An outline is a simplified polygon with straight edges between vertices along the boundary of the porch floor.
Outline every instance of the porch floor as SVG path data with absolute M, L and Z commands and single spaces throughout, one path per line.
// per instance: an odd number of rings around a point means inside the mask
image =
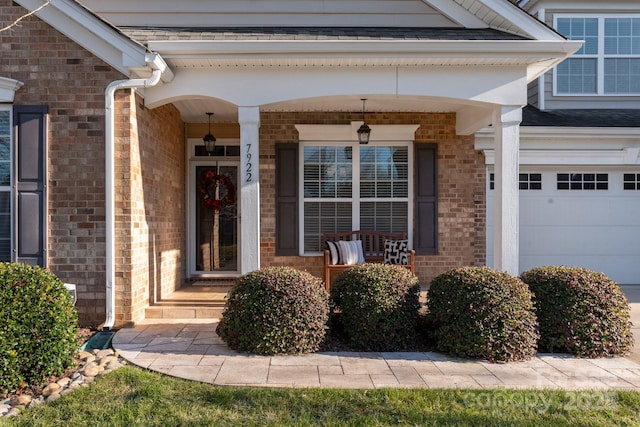
M 220 318 L 224 309 L 226 295 L 233 285 L 229 284 L 208 284 L 205 282 L 197 282 L 192 284 L 188 284 L 161 299 L 145 310 L 145 315 L 146 319 L 209 319 Z

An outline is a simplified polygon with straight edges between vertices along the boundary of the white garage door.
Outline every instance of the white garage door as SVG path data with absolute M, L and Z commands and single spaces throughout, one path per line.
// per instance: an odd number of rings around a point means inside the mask
M 552 169 L 522 167 L 520 177 L 520 271 L 543 265 L 556 265 L 579 266 L 604 273 L 620 284 L 640 284 L 640 171 L 634 170 L 590 168 Z M 487 264 L 493 266 L 493 191 L 489 182 L 487 189 Z

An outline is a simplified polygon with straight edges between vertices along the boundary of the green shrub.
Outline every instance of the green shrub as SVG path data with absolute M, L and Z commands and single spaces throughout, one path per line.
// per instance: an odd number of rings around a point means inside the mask
M 349 269 L 338 276 L 331 289 L 331 298 L 335 306 L 340 312 L 340 318 L 348 344 L 358 351 L 395 351 L 405 349 L 412 346 L 416 337 L 416 325 L 419 307 L 419 286 L 417 277 L 404 267 L 379 264 L 362 264 Z
M 7 263 L 0 263 L 0 393 L 5 393 L 29 386 L 39 385 L 49 376 L 62 374 L 73 362 L 73 357 L 78 349 L 77 335 L 78 331 L 76 311 L 69 293 L 62 282 L 47 270 L 25 264 Z
M 484 358 L 490 361 L 502 361 L 525 360 L 535 356 L 538 336 L 538 328 L 530 291 L 522 281 L 505 273 L 498 272 L 486 267 L 461 267 L 447 271 L 434 279 L 428 292 L 428 306 L 430 323 L 433 327 L 438 350 L 446 352 L 456 356 Z
M 236 284 L 229 293 L 222 319 L 217 328 L 217 333 L 232 349 L 266 355 L 303 353 L 317 351 L 325 339 L 329 312 L 328 295 L 321 280 L 307 273 L 288 267 L 271 267 L 248 273 L 237 280 Z
M 528 284 L 533 293 L 540 326 L 540 348 L 546 351 L 561 351 L 584 357 L 600 357 L 626 354 L 633 346 L 633 338 L 631 330 L 630 309 L 626 297 L 617 284 L 603 274 L 577 267 L 548 266 L 531 269 L 521 275 L 522 280 Z

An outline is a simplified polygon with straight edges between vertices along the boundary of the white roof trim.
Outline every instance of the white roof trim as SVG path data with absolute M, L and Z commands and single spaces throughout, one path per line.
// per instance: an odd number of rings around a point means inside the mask
M 440 12 L 451 20 L 467 28 L 486 28 L 487 26 L 485 22 L 456 3 L 450 0 L 422 0 L 424 3 L 429 5 Z
M 13 103 L 14 100 L 15 92 L 21 88 L 24 84 L 23 82 L 9 78 L 0 77 L 0 103 Z
M 168 41 L 149 41 L 149 48 L 160 53 L 166 58 L 194 57 L 198 56 L 226 58 L 232 57 L 245 58 L 249 55 L 264 58 L 268 57 L 315 56 L 335 57 L 340 54 L 360 54 L 364 56 L 379 55 L 387 57 L 405 57 L 409 54 L 426 55 L 437 55 L 441 57 L 474 57 L 481 58 L 495 56 L 503 57 L 507 56 L 541 58 L 558 58 L 563 59 L 580 48 L 582 41 L 558 40 L 436 40 L 417 41 L 397 40 L 291 40 L 287 41 L 279 40 L 230 40 L 220 41 L 212 40 L 188 41 L 184 40 Z
M 560 166 L 578 165 L 603 166 L 617 166 L 640 165 L 640 157 L 638 156 L 640 148 L 636 147 L 626 147 L 621 149 L 603 150 L 533 150 L 521 149 L 519 152 L 519 165 L 534 165 L 545 166 L 549 165 Z M 495 153 L 493 149 L 483 150 L 486 165 L 495 165 Z
M 517 6 L 506 0 L 453 0 L 469 11 L 473 10 L 480 19 L 484 19 L 486 24 L 490 26 L 492 25 L 485 20 L 490 18 L 486 15 L 482 17 L 478 16 L 481 11 L 483 6 L 492 11 L 497 15 L 510 22 L 522 32 L 535 39 L 542 40 L 562 40 L 564 37 Z
M 71 0 L 55 0 L 34 14 L 38 17 L 88 50 L 122 73 L 127 76 L 131 76 L 131 68 L 146 67 L 145 56 L 147 52 L 145 48 L 122 34 Z M 28 10 L 33 11 L 44 4 L 44 0 L 14 0 Z
M 520 165 L 605 165 L 609 166 L 640 165 L 640 128 L 540 127 L 520 126 Z M 493 165 L 495 161 L 493 128 L 485 128 L 475 134 L 475 149 L 484 152 L 486 165 Z

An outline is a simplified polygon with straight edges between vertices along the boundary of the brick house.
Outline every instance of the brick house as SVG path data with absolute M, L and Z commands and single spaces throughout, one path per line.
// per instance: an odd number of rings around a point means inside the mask
M 518 274 L 518 190 L 519 126 L 527 96 L 527 85 L 580 48 L 582 42 L 568 40 L 507 0 L 446 0 L 301 2 L 284 0 L 262 4 L 242 1 L 203 2 L 188 0 L 169 7 L 164 3 L 84 0 L 0 0 L 2 59 L 0 66 L 0 142 L 2 146 L 0 196 L 0 259 L 41 264 L 77 287 L 81 322 L 119 327 L 143 319 L 147 308 L 191 281 L 228 281 L 263 266 L 289 265 L 322 277 L 321 233 L 363 228 L 405 232 L 416 253 L 416 273 L 424 285 L 444 270 L 461 265 L 484 265 L 487 257 L 487 209 L 496 214 L 491 223 L 491 266 Z M 357 130 L 365 121 L 371 130 L 369 144 L 359 144 Z M 215 134 L 215 147 L 207 153 L 202 137 Z M 476 147 L 474 134 L 491 124 L 491 129 Z M 487 206 L 487 170 L 492 174 L 491 206 Z M 485 160 L 489 149 L 492 162 L 489 169 Z

